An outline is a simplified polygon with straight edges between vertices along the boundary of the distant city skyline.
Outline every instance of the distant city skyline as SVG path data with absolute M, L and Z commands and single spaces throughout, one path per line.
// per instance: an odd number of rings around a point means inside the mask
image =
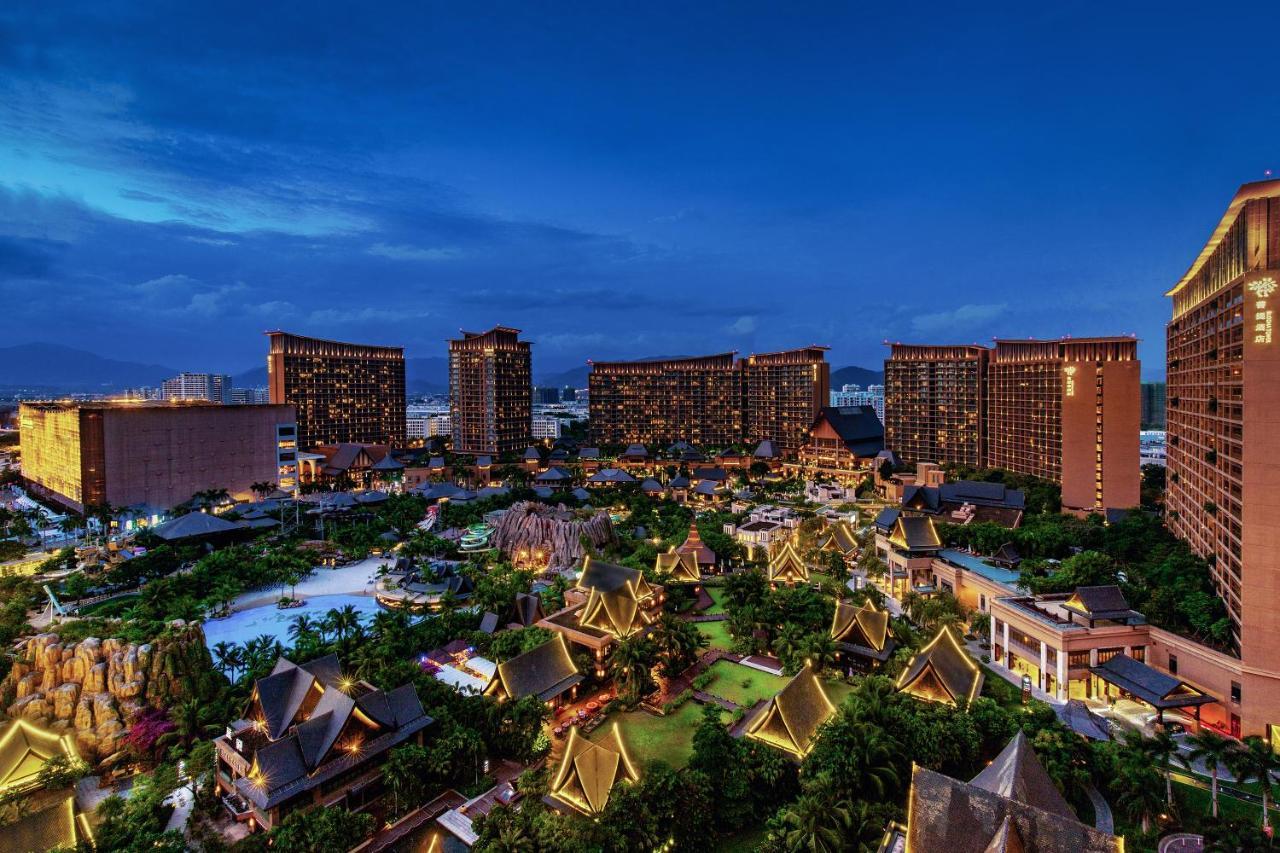
M 66 11 L 20 1 L 0 10 L 0 290 L 0 341 L 78 345 L 107 357 L 235 374 L 265 363 L 264 329 L 285 327 L 318 337 L 405 347 L 407 357 L 444 357 L 457 330 L 512 324 L 534 342 L 534 375 L 614 359 L 830 345 L 830 363 L 878 368 L 888 341 L 989 344 L 992 337 L 1138 334 L 1147 376 L 1161 375 L 1167 306 L 1159 294 L 1183 275 L 1232 188 L 1275 167 L 1277 116 L 1254 108 L 1271 78 L 1265 52 L 1238 52 L 1238 34 L 1255 26 L 1261 4 L 1185 16 L 1110 9 L 1105 22 L 1064 9 L 830 10 L 805 16 L 730 5 L 568 17 L 513 4 L 500 12 L 413 7 L 344 16 L 336 39 L 331 7 L 300 18 L 284 10 L 208 11 L 161 19 L 127 3 Z M 1185 62 L 1186 43 L 1198 44 L 1197 62 Z

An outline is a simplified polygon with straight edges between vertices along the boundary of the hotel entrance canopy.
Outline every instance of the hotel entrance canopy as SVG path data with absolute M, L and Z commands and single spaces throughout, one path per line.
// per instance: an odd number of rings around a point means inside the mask
M 1199 690 L 1172 676 L 1157 670 L 1124 654 L 1117 654 L 1106 662 L 1090 669 L 1090 673 L 1160 711 L 1193 706 L 1197 706 L 1218 702 L 1216 698 Z

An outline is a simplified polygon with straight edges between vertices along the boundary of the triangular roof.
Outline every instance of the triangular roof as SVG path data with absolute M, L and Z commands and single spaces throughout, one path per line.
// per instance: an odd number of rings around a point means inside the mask
M 680 553 L 694 553 L 699 567 L 706 566 L 714 566 L 717 559 L 715 552 L 702 541 L 695 521 L 690 522 L 690 529 L 686 539 L 676 550 Z
M 811 748 L 820 727 L 835 714 L 836 708 L 827 695 L 811 665 L 807 664 L 768 702 L 747 727 L 747 736 L 781 749 L 797 757 L 803 757 Z
M 643 492 L 661 492 L 665 489 L 660 482 L 653 478 L 645 478 L 640 485 Z
M 1125 618 L 1133 614 L 1123 593 L 1118 585 L 1078 586 L 1069 599 L 1061 605 L 1066 609 L 1071 610 L 1088 618 L 1099 619 Z
M 922 648 L 910 661 L 899 677 L 896 689 L 920 699 L 954 705 L 962 701 L 969 702 L 978 695 L 983 679 L 982 670 L 967 654 L 951 629 L 943 625 L 931 641 Z
M 869 599 L 861 607 L 857 607 L 850 602 L 842 600 L 837 602 L 831 630 L 832 641 L 863 647 L 879 653 L 884 650 L 888 641 L 889 614 L 887 610 L 878 610 Z
M 644 445 L 640 444 L 632 444 L 628 446 L 623 454 L 624 457 L 647 458 L 648 452 Z
M 806 583 L 809 579 L 809 572 L 808 567 L 790 542 L 786 542 L 770 561 L 767 573 L 767 580 L 773 583 Z
M 577 727 L 572 727 L 557 771 L 549 786 L 549 796 L 562 803 L 586 815 L 598 815 L 607 805 L 614 785 L 623 781 L 636 783 L 640 777 L 626 750 L 616 721 L 605 734 L 594 742 L 581 735 Z
M 39 774 L 47 761 L 57 755 L 64 754 L 75 761 L 80 759 L 74 740 L 70 736 L 42 729 L 23 719 L 19 718 L 10 721 L 0 737 L 0 792 L 28 787 L 37 783 Z
M 912 516 L 900 515 L 896 520 L 889 538 L 894 545 L 909 550 L 921 550 L 940 549 L 942 545 L 932 519 L 926 516 Z
M 1010 814 L 1005 816 L 996 834 L 982 853 L 1026 853 L 1026 848 Z
M 552 639 L 498 665 L 492 680 L 486 688 L 485 693 L 502 699 L 519 699 L 528 696 L 537 696 L 547 702 L 584 680 L 571 656 L 563 634 L 557 633 Z
M 538 474 L 535 478 L 535 482 L 540 482 L 545 483 L 552 482 L 556 483 L 572 480 L 572 474 L 560 467 L 554 466 Z
M 852 529 L 847 521 L 841 520 L 829 523 L 826 533 L 819 547 L 825 551 L 837 551 L 847 556 L 857 550 L 857 541 Z
M 1020 730 L 999 754 L 980 773 L 970 780 L 970 784 L 1014 800 L 1069 818 L 1074 819 L 1075 815 L 1034 752 L 1024 732 Z
M 605 468 L 597 472 L 588 478 L 588 482 L 597 483 L 632 483 L 636 482 L 635 478 L 628 473 L 620 469 L 612 468 Z
M 608 592 L 593 588 L 579 615 L 579 624 L 620 638 L 630 636 L 646 628 L 653 621 L 653 614 L 641 605 L 641 600 L 630 593 L 630 587 L 626 586 Z
M 665 573 L 670 574 L 675 582 L 696 583 L 701 581 L 701 575 L 696 554 L 692 551 L 679 552 L 673 547 L 667 552 L 658 554 L 655 561 L 655 570 Z
M 776 458 L 777 454 L 773 441 L 768 439 L 764 439 L 758 444 L 753 454 L 754 458 L 767 459 Z
M 241 530 L 242 525 L 213 514 L 201 512 L 191 512 L 160 524 L 151 529 L 152 533 L 162 539 L 170 541 L 186 538 L 224 534 Z
M 844 445 L 847 451 L 859 457 L 874 457 L 884 449 L 884 428 L 871 405 L 841 407 L 823 407 L 814 420 L 810 428 L 810 432 L 817 430 L 825 423 Z
M 544 617 L 541 601 L 541 597 L 535 594 L 516 593 L 514 604 L 515 622 L 525 627 L 533 626 Z

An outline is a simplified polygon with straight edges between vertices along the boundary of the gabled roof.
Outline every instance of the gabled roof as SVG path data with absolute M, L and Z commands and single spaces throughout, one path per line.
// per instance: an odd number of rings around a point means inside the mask
M 971 785 L 993 792 L 1007 799 L 1012 799 L 1070 819 L 1075 819 L 1075 815 L 1032 749 L 1024 733 L 1020 729 L 997 757 L 970 781 Z
M 629 592 L 630 587 L 625 586 L 612 591 L 591 590 L 579 614 L 579 624 L 619 638 L 627 637 L 645 629 L 653 620 L 653 614 L 641 606 L 641 600 Z
M 523 459 L 529 461 L 541 461 L 541 454 L 538 448 L 534 446 L 529 446 L 523 454 Z
M 886 532 L 891 531 L 902 512 L 899 509 L 886 507 L 878 513 L 873 523 L 879 529 Z
M 819 728 L 833 716 L 836 711 L 810 664 L 806 664 L 768 703 L 749 724 L 746 732 L 747 736 L 781 749 L 797 757 L 803 757 L 811 749 Z
M 686 539 L 676 550 L 680 553 L 694 553 L 698 567 L 707 566 L 714 566 L 717 560 L 717 556 L 713 550 L 702 541 L 695 521 L 690 522 L 690 529 Z
M 594 743 L 580 734 L 577 727 L 572 727 L 560 764 L 549 787 L 549 797 L 583 814 L 596 815 L 602 812 L 607 805 L 614 785 L 620 782 L 638 782 L 639 775 L 626 750 L 616 721 L 611 728 Z
M 641 490 L 648 493 L 661 492 L 665 489 L 660 482 L 653 478 L 645 478 L 641 484 Z
M 811 431 L 824 422 L 837 434 L 849 452 L 860 457 L 875 457 L 884 447 L 884 428 L 871 405 L 841 407 L 824 407 L 820 410 L 811 427 Z
M 9 722 L 0 736 L 0 792 L 22 789 L 37 783 L 40 771 L 48 760 L 58 755 L 65 755 L 74 760 L 80 757 L 73 738 L 66 734 L 61 734 L 40 728 L 24 719 L 18 718 Z
M 1123 840 L 1084 824 L 1075 819 L 1006 797 L 981 787 L 950 778 L 941 773 L 914 766 L 907 810 L 909 817 L 906 840 L 906 850 L 956 853 L 1124 853 Z
M 600 459 L 600 452 L 598 448 L 594 447 L 583 447 L 578 452 L 579 459 Z
M 1100 665 L 1090 668 L 1090 672 L 1135 697 L 1158 709 L 1164 709 L 1193 706 L 1216 702 L 1215 698 L 1180 680 L 1121 653 L 1115 655 Z
M 557 633 L 551 640 L 498 665 L 496 672 L 485 693 L 503 699 L 519 699 L 528 696 L 537 696 L 544 701 L 549 701 L 584 680 L 572 659 L 563 635 Z
M 700 583 L 701 577 L 697 554 L 693 551 L 678 552 L 674 547 L 667 552 L 658 554 L 655 561 L 655 570 L 671 575 L 674 581 L 678 583 Z
M 535 594 L 517 593 L 515 597 L 514 606 L 515 622 L 525 627 L 532 626 L 544 617 L 541 601 L 541 597 Z
M 191 512 L 152 527 L 151 532 L 160 538 L 169 541 L 202 536 L 212 536 L 243 531 L 243 526 L 237 523 L 212 514 L 201 512 Z
M 579 589 L 612 592 L 624 589 L 637 599 L 643 598 L 653 593 L 640 571 L 589 557 L 584 558 L 583 570 L 577 585 Z
M 923 700 L 955 705 L 962 701 L 969 702 L 978 695 L 983 679 L 982 670 L 967 654 L 951 629 L 944 626 L 908 663 L 896 683 L 896 689 Z
M 402 470 L 405 466 L 394 458 L 389 452 L 371 466 L 372 470 L 383 471 L 389 471 Z
M 605 468 L 597 472 L 588 478 L 588 482 L 597 483 L 632 483 L 636 482 L 635 478 L 628 473 L 620 469 L 612 468 Z
M 848 522 L 842 520 L 830 523 L 819 547 L 823 550 L 832 550 L 837 551 L 847 556 L 857 550 L 857 543 L 856 538 Z
M 713 480 L 700 480 L 694 488 L 694 493 L 700 495 L 708 497 L 714 497 L 722 491 L 723 487 Z
M 644 445 L 640 444 L 630 444 L 622 455 L 626 457 L 647 458 L 648 452 Z
M 857 607 L 850 602 L 842 600 L 837 602 L 831 630 L 831 638 L 836 642 L 865 648 L 876 653 L 886 650 L 888 642 L 889 612 L 877 609 L 869 599 L 861 607 Z
M 773 440 L 765 439 L 758 444 L 753 453 L 753 457 L 760 459 L 772 459 L 778 456 Z
M 891 543 L 901 548 L 909 550 L 923 550 L 940 549 L 942 544 L 931 518 L 919 516 L 900 516 L 896 520 L 890 538 Z
M 692 479 L 703 480 L 710 480 L 718 482 L 724 482 L 727 478 L 727 474 L 724 468 L 716 466 L 714 467 L 702 467 L 694 469 L 692 475 Z
M 553 466 L 535 476 L 535 482 L 544 483 L 560 483 L 572 480 L 572 474 L 560 467 Z
M 585 489 L 579 487 L 571 490 L 571 495 L 579 501 L 585 501 L 589 499 L 590 495 Z
M 669 484 L 672 489 L 687 489 L 690 485 L 689 477 L 679 474 L 671 480 Z
M 1062 604 L 1063 608 L 1091 619 L 1124 619 L 1137 615 L 1130 608 L 1119 586 L 1115 585 L 1077 587 L 1069 599 Z
M 790 542 L 786 542 L 782 547 L 770 560 L 767 572 L 767 578 L 768 582 L 790 584 L 807 582 L 809 578 L 809 572 L 808 567 Z

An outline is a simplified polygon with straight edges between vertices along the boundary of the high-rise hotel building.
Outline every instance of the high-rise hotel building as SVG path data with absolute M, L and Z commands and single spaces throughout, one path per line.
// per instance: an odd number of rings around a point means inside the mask
M 1140 502 L 1140 380 L 1136 338 L 1129 337 L 1051 339 L 1047 340 L 997 340 L 987 363 L 987 416 L 985 465 L 1030 475 L 1061 484 L 1063 509 L 1081 511 L 1136 507 Z
M 532 383 L 530 342 L 519 340 L 520 330 L 498 326 L 486 332 L 462 332 L 462 338 L 449 340 L 450 401 L 454 452 L 473 454 L 498 454 L 523 450 L 532 436 Z
M 703 446 L 724 447 L 742 441 L 742 386 L 734 352 L 706 356 L 644 361 L 592 362 L 589 377 L 589 428 L 592 442 L 603 445 L 665 444 L 680 440 Z
M 952 463 L 977 467 L 982 464 L 983 453 L 986 368 L 989 350 L 979 345 L 940 346 L 893 344 L 884 366 L 884 411 L 885 445 L 910 464 L 921 462 Z
M 1139 371 L 1135 339 L 1128 336 L 1047 340 L 997 340 L 994 347 L 893 345 L 886 363 L 885 444 L 908 463 L 937 462 L 1000 468 L 1060 483 L 1064 510 L 1083 512 L 1137 506 L 1140 496 L 1140 461 L 1138 439 L 1140 416 Z
M 79 513 L 97 504 L 118 507 L 146 506 L 164 511 L 191 499 L 198 492 L 225 488 L 233 498 L 251 499 L 254 483 L 269 482 L 291 491 L 297 482 L 297 442 L 293 407 L 284 405 L 242 406 L 192 402 L 87 403 L 22 403 L 18 416 L 23 477 L 35 491 Z
M 792 456 L 806 443 L 807 433 L 829 396 L 830 374 L 824 347 L 814 346 L 735 359 L 735 352 L 687 358 L 641 361 L 593 362 L 589 380 L 590 431 L 593 442 L 605 445 L 645 444 L 662 445 L 681 440 L 712 448 L 771 440 L 779 453 Z
M 1171 530 L 1211 563 L 1215 581 L 1229 611 L 1241 655 L 1244 730 L 1251 733 L 1280 723 L 1280 336 L 1273 331 L 1273 314 L 1280 306 L 1280 180 L 1242 185 L 1190 269 L 1167 294 L 1173 301 L 1172 319 L 1167 328 L 1167 522 Z
M 406 411 L 405 366 L 403 348 L 338 342 L 274 331 L 269 333 L 268 381 L 271 404 L 290 404 L 296 408 L 299 446 L 303 449 L 345 443 L 377 444 L 403 446 L 406 442 Z

